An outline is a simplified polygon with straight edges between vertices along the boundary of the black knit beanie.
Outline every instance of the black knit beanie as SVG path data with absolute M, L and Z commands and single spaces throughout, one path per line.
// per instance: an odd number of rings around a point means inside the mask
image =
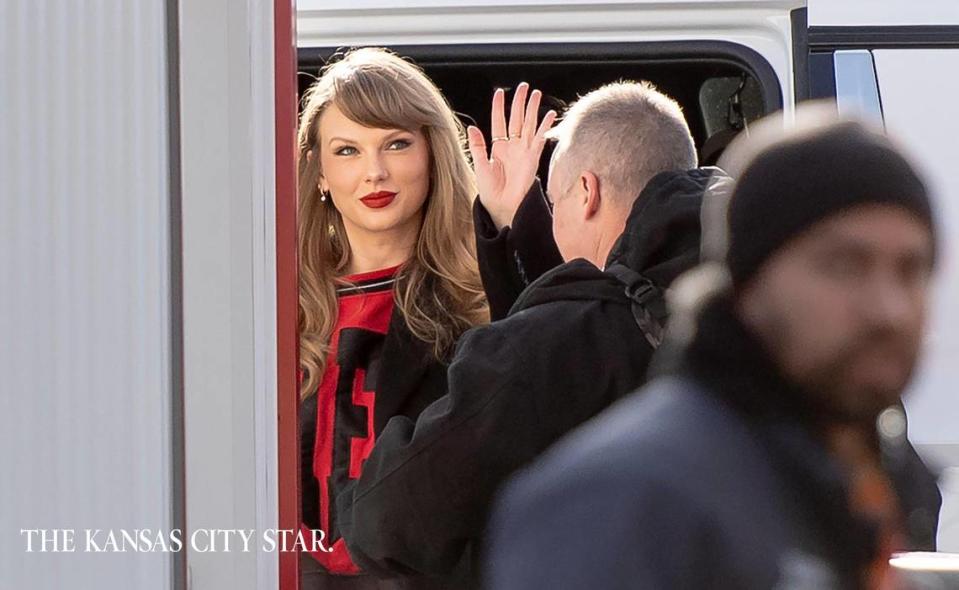
M 913 168 L 888 139 L 856 122 L 844 122 L 804 136 L 779 142 L 759 154 L 743 172 L 732 195 L 728 211 L 729 237 L 727 264 L 734 284 L 740 285 L 747 281 L 773 252 L 816 222 L 860 204 L 873 203 L 896 205 L 908 210 L 928 226 L 935 242 L 933 215 L 926 188 Z

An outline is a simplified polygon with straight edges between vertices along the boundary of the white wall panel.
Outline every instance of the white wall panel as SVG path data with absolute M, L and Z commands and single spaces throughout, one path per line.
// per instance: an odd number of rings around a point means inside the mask
M 3 455 L 0 487 L 0 588 L 170 588 L 171 555 L 166 553 L 86 553 L 82 529 L 169 529 L 171 525 L 171 432 L 168 136 L 165 2 L 160 0 L 61 2 L 50 0 L 4 0 L 0 5 L 0 278 L 0 446 Z M 19 529 L 78 529 L 75 553 L 28 553 Z

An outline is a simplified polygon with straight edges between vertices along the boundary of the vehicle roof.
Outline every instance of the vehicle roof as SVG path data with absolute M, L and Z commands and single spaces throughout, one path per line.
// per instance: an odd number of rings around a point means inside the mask
M 662 6 L 688 4 L 718 4 L 752 6 L 785 5 L 794 3 L 782 0 L 607 0 L 298 0 L 297 7 L 298 11 L 330 10 L 397 9 L 435 7 L 467 8 L 484 7 L 551 6 L 611 5 L 622 4 L 656 4 Z
M 718 5 L 743 8 L 781 6 L 788 9 L 797 2 L 785 0 L 539 0 L 297 0 L 298 13 L 376 10 L 398 10 L 431 8 L 470 9 L 494 9 L 498 7 L 552 7 L 557 8 L 596 5 L 655 5 L 660 8 L 674 6 L 701 6 Z M 907 3 L 900 0 L 807 0 L 810 26 L 854 26 L 959 25 L 959 2 L 955 0 L 911 0 Z

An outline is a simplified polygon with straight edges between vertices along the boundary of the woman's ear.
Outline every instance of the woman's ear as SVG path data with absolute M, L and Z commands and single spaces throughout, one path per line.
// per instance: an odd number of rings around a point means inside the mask
M 326 192 L 329 190 L 324 177 L 321 172 L 318 176 L 318 181 L 317 185 L 318 189 L 322 192 Z M 314 150 L 307 150 L 306 156 L 308 163 L 312 163 L 314 156 Z

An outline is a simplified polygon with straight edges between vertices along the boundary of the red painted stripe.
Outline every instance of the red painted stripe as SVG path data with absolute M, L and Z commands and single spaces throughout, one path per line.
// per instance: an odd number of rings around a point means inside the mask
M 274 53 L 275 89 L 276 239 L 277 311 L 278 475 L 278 529 L 299 530 L 299 512 L 298 423 L 298 353 L 297 312 L 298 298 L 296 206 L 297 202 L 296 175 L 296 127 L 297 123 L 296 46 L 296 19 L 295 0 L 274 0 Z M 298 551 L 276 552 L 279 560 L 279 589 L 284 590 L 299 590 Z

